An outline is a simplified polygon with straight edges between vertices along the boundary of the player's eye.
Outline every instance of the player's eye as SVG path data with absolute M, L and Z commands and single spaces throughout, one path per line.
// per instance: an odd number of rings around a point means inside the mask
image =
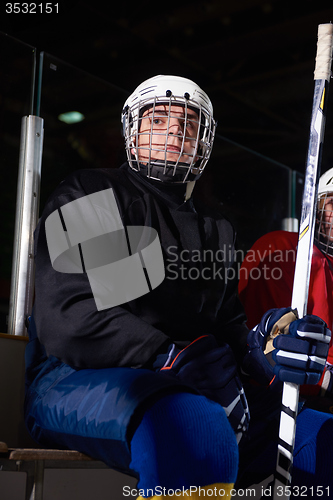
M 164 124 L 166 119 L 163 117 L 156 117 L 157 116 L 150 118 L 150 119 L 153 124 L 153 125 L 158 126 L 159 126 Z
M 193 118 L 188 119 L 187 123 L 193 128 L 197 128 L 199 125 L 199 124 L 198 120 L 193 117 Z

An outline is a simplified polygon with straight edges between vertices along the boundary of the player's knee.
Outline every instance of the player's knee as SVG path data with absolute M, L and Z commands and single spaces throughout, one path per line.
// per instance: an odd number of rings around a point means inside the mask
M 131 446 L 132 460 L 131 467 L 140 474 L 140 486 L 145 487 L 156 485 L 163 485 L 170 488 L 181 487 L 189 488 L 195 484 L 205 485 L 217 483 L 234 483 L 237 475 L 238 465 L 238 448 L 235 436 L 222 407 L 204 397 L 187 393 L 176 393 L 164 397 L 159 400 L 146 412 L 132 439 Z
M 296 441 L 294 457 L 294 470 L 293 477 L 294 483 L 305 485 L 310 484 L 310 485 L 333 486 L 332 467 L 333 469 L 333 453 L 332 449 L 333 435 L 333 415 L 308 409 L 300 413 L 297 420 L 296 433 Z

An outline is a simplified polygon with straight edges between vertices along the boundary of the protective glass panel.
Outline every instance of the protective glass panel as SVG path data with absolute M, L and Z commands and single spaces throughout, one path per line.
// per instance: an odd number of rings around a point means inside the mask
M 291 170 L 290 168 L 232 141 L 227 138 L 217 134 L 214 144 L 212 156 L 196 189 L 205 200 L 213 207 L 221 211 L 233 224 L 237 232 L 237 245 L 240 250 L 239 255 L 245 254 L 259 237 L 268 232 L 282 229 L 291 230 L 292 226 L 290 219 L 299 218 L 303 188 L 303 175 Z
M 39 82 L 37 97 L 37 114 L 44 119 L 44 145 L 41 186 L 41 200 L 40 205 L 42 209 L 48 197 L 59 183 L 71 172 L 77 169 L 88 168 L 107 168 L 120 166 L 125 160 L 125 155 L 120 121 L 122 106 L 130 92 L 91 75 L 46 53 L 41 53 Z

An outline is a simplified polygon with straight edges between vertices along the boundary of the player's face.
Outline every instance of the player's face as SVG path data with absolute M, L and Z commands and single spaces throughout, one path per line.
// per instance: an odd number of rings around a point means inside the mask
M 325 233 L 329 240 L 333 240 L 333 229 L 332 225 L 333 221 L 333 193 L 329 193 L 323 202 L 323 208 L 322 227 L 322 231 Z
M 139 128 L 138 141 L 138 154 L 140 163 L 147 163 L 149 159 L 176 162 L 190 163 L 195 161 L 197 143 L 196 141 L 199 129 L 199 119 L 197 114 L 192 110 L 187 108 L 187 115 L 185 120 L 185 108 L 181 106 L 173 105 L 169 108 L 169 105 L 158 105 L 148 109 L 143 114 Z

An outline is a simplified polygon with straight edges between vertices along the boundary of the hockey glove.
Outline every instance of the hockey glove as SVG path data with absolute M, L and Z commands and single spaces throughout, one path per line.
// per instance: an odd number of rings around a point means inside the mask
M 243 360 L 242 369 L 243 373 L 258 382 L 259 384 L 268 386 L 273 381 L 274 377 L 273 364 L 265 354 L 265 352 L 270 351 L 272 348 L 267 349 L 268 342 L 272 343 L 272 338 L 278 331 L 282 331 L 283 327 L 278 326 L 279 322 L 283 322 L 285 329 L 296 317 L 290 307 L 289 308 L 271 309 L 264 314 L 259 324 L 252 329 L 249 333 L 247 339 L 248 350 Z
M 246 399 L 242 385 L 237 373 L 237 365 L 231 349 L 227 344 L 219 346 L 214 336 L 210 335 L 205 335 L 197 339 L 176 354 L 177 348 L 169 350 L 169 359 L 165 364 L 161 371 L 176 375 L 181 381 L 193 387 L 201 394 L 223 406 L 225 410 L 230 423 L 234 430 L 239 441 L 249 422 L 249 413 Z
M 302 319 L 297 319 L 291 308 L 280 308 L 267 311 L 258 325 L 248 333 L 248 351 L 244 358 L 243 367 L 247 375 L 253 378 L 259 383 L 270 384 L 274 381 L 276 386 L 276 382 L 290 382 L 298 384 L 314 384 L 318 383 L 324 368 L 329 346 L 331 333 L 321 319 L 315 316 L 307 316 Z M 274 349 L 273 354 L 267 353 L 272 349 L 267 349 L 268 341 L 271 341 L 272 337 L 275 337 L 272 343 Z
M 165 367 L 166 367 L 170 366 L 172 362 L 177 355 L 181 350 L 177 348 L 175 344 L 170 344 L 166 353 L 161 353 L 157 355 L 155 360 L 153 364 L 153 367 L 154 371 L 158 371 Z
M 324 370 L 329 348 L 331 337 L 331 332 L 327 327 L 326 323 L 318 317 L 313 315 L 307 315 L 302 318 L 292 322 L 289 326 L 289 333 L 285 335 L 278 335 L 273 342 L 275 349 L 272 356 L 275 363 L 274 372 L 282 382 L 291 382 L 299 385 L 314 384 L 318 383 Z

